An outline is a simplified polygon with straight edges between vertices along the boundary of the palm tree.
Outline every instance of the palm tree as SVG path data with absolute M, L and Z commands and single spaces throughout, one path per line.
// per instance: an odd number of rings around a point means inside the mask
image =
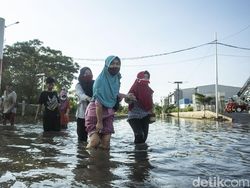
M 195 93 L 196 98 L 199 103 L 203 105 L 204 116 L 203 116 L 205 119 L 205 115 L 206 105 L 210 104 L 213 99 L 214 98 L 209 96 L 207 97 L 204 95 L 199 93 Z

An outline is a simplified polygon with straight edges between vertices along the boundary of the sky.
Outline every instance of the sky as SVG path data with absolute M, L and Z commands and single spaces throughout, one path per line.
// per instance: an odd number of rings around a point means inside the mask
M 207 44 L 217 38 L 218 42 L 248 49 L 233 48 L 222 45 L 217 45 L 218 83 L 222 85 L 242 87 L 250 75 L 250 0 L 244 0 L 126 0 L 8 0 L 0 0 L 0 17 L 4 18 L 6 27 L 4 37 L 4 45 L 11 45 L 17 42 L 39 39 L 44 45 L 56 50 L 62 51 L 63 55 L 70 56 L 82 67 L 86 66 L 90 67 L 96 79 L 104 66 L 104 59 L 110 55 L 116 55 L 122 58 L 121 72 L 122 76 L 120 93 L 127 93 L 136 78 L 138 72 L 147 70 L 151 73 L 150 86 L 154 91 L 154 101 L 159 102 L 177 87 L 174 81 L 182 81 L 180 89 L 191 88 L 204 85 L 215 84 L 216 44 Z M 129 60 L 125 58 L 149 56 L 158 54 L 162 55 L 145 58 Z M 172 53 L 186 48 L 197 47 L 193 49 Z M 17 21 L 21 23 L 14 25 L 9 25 Z M 77 81 L 75 80 L 71 87 L 73 88 Z M 96 59 L 100 61 L 91 61 Z

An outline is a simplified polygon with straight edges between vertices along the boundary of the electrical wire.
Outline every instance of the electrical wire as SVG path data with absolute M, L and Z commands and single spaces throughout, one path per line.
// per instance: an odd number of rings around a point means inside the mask
M 137 65 L 134 64 L 130 65 L 132 64 L 129 65 L 123 64 L 123 66 L 130 67 L 147 66 L 155 66 L 162 65 L 171 64 L 175 63 L 173 64 L 179 63 L 183 63 L 196 61 L 201 60 L 214 56 L 215 55 L 212 54 L 208 55 L 200 57 L 189 59 L 182 60 L 178 61 L 170 62 L 165 63 L 167 62 L 158 63 L 144 64 L 139 64 L 141 65 L 137 64 Z
M 250 48 L 240 47 L 232 45 L 222 43 L 218 42 L 217 43 L 217 44 L 229 47 L 239 49 L 246 50 L 250 50 Z
M 222 56 L 235 57 L 249 58 L 250 58 L 250 56 L 242 56 L 238 55 L 226 54 L 218 54 L 218 56 Z
M 133 57 L 122 58 L 120 59 L 124 61 L 129 60 L 136 60 L 150 58 L 156 57 L 169 55 L 191 50 L 204 46 L 212 44 L 216 44 L 228 47 L 244 50 L 250 50 L 250 48 L 242 47 L 237 46 L 223 43 L 219 42 L 216 41 L 218 40 L 213 40 L 215 41 L 210 42 L 195 46 L 183 49 L 170 52 L 161 53 L 157 54 L 141 56 Z M 97 62 L 102 61 L 102 62 L 106 60 L 105 59 L 93 58 L 73 58 L 74 60 L 79 61 L 93 61 Z
M 190 50 L 198 48 L 206 45 L 213 44 L 214 41 L 206 43 L 199 45 L 183 49 L 170 52 L 163 53 L 151 55 L 142 56 L 134 57 L 124 58 L 120 58 L 123 60 L 135 60 L 149 58 L 155 57 L 168 55 L 177 53 Z
M 133 57 L 121 58 L 121 60 L 134 60 L 150 58 L 162 56 L 164 56 L 177 53 L 186 51 L 202 47 L 202 46 L 211 45 L 209 44 L 214 44 L 214 41 L 213 41 L 199 45 L 183 49 L 170 52 L 161 53 L 157 54 L 141 56 Z M 93 59 L 89 58 L 73 58 L 74 60 L 85 61 L 104 61 L 104 59 L 100 59 L 96 58 Z
M 239 31 L 235 33 L 229 35 L 219 40 L 221 41 L 232 37 L 237 35 L 246 30 L 249 28 L 250 28 L 250 25 L 247 26 Z

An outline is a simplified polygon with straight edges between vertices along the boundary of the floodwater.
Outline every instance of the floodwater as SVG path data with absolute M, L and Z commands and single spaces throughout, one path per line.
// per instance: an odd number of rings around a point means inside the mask
M 9 126 L 0 126 L 0 187 L 7 187 L 22 188 L 29 187 L 33 188 L 44 187 L 56 187 L 60 188 L 65 187 L 100 187 L 104 188 L 115 187 L 158 187 L 174 187 L 178 188 L 197 187 L 216 187 L 224 185 L 217 181 L 230 180 L 235 185 L 248 187 L 248 184 L 239 184 L 239 180 L 245 180 L 245 183 L 249 183 L 250 179 L 250 124 L 243 124 L 221 123 L 210 121 L 189 120 L 168 118 L 163 120 L 158 120 L 154 123 L 150 125 L 149 136 L 146 144 L 136 145 L 133 144 L 133 132 L 125 119 L 116 120 L 114 125 L 116 133 L 112 135 L 110 151 L 98 150 L 94 150 L 88 151 L 85 149 L 86 143 L 78 143 L 76 135 L 76 122 L 70 122 L 68 130 L 57 133 L 49 133 L 43 134 L 42 124 L 17 124 L 14 128 Z

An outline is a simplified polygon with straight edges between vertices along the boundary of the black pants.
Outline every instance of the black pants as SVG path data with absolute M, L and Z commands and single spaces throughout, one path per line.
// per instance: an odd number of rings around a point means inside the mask
M 134 138 L 134 142 L 135 144 L 140 143 L 145 143 L 146 140 L 148 136 L 149 122 L 149 117 L 147 116 L 141 119 L 132 119 L 128 120 L 128 121 L 130 125 L 133 130 L 135 139 Z
M 77 130 L 78 140 L 81 141 L 85 141 L 86 143 L 88 134 L 87 131 L 84 129 L 86 129 L 85 124 L 85 119 L 79 118 L 77 118 Z
M 60 116 L 58 112 L 55 112 L 45 111 L 43 117 L 43 127 L 44 131 L 60 131 L 61 127 L 60 126 Z

